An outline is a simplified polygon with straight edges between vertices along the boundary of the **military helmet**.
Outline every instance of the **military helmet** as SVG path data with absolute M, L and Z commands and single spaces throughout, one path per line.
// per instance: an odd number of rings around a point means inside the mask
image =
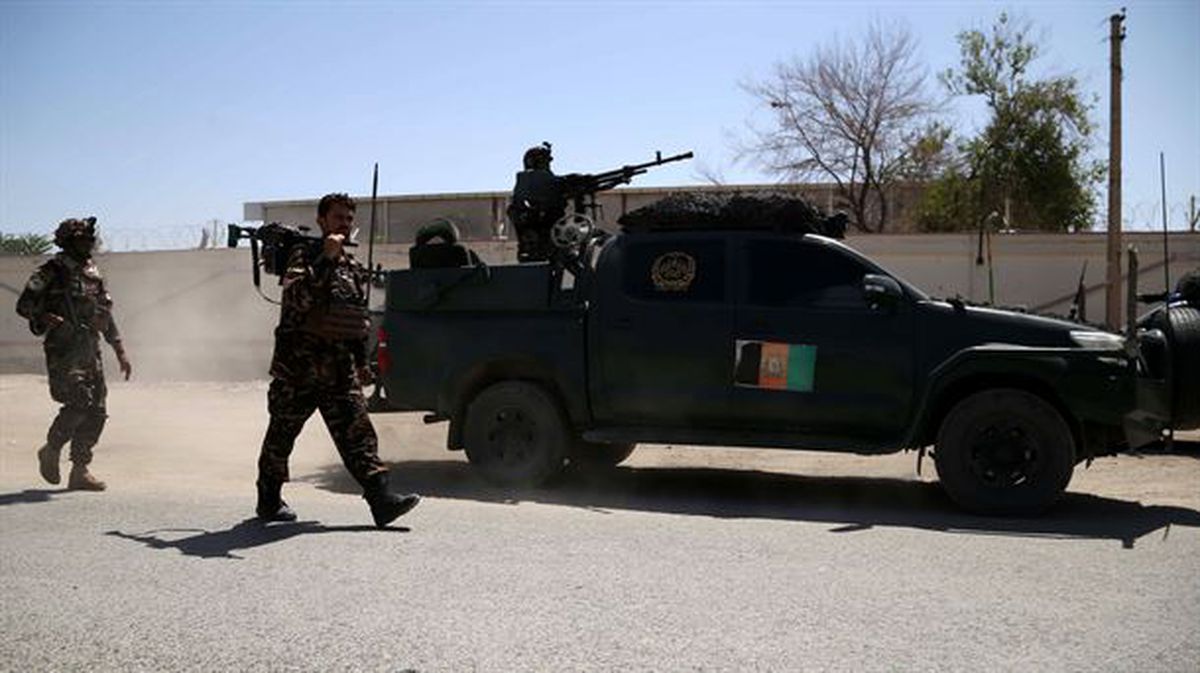
M 54 243 L 61 248 L 65 248 L 72 239 L 81 238 L 96 239 L 95 227 L 96 217 L 88 217 L 80 219 L 72 218 L 62 221 L 58 226 L 54 235 Z
M 523 159 L 523 164 L 525 169 L 530 169 L 547 166 L 552 159 L 551 152 L 551 144 L 544 141 L 541 145 L 535 146 L 528 149 L 525 153 Z

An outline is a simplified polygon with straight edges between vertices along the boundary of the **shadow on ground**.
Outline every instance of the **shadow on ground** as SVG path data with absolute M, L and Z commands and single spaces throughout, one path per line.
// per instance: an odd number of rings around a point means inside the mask
M 1173 506 L 1144 506 L 1138 502 L 1070 492 L 1049 512 L 1037 518 L 1002 518 L 974 516 L 957 509 L 936 483 L 902 479 L 835 476 L 819 477 L 749 470 L 698 468 L 644 468 L 622 467 L 596 472 L 569 471 L 549 487 L 516 492 L 499 489 L 483 482 L 464 461 L 411 461 L 392 464 L 391 489 L 436 497 L 514 504 L 524 501 L 600 510 L 619 509 L 731 518 L 761 518 L 834 523 L 830 532 L 845 533 L 880 527 L 904 527 L 943 532 L 1088 539 L 1112 539 L 1131 549 L 1137 539 L 1162 529 L 1165 537 L 1172 525 L 1200 527 L 1200 511 Z M 358 493 L 358 486 L 340 465 L 334 464 L 303 480 L 338 493 Z
M 380 531 L 385 532 L 408 532 L 408 528 L 398 527 L 383 529 L 365 525 L 345 526 L 326 526 L 314 521 L 285 522 L 265 524 L 257 519 L 251 518 L 238 523 L 226 530 L 208 531 L 201 529 L 157 529 L 138 534 L 125 533 L 120 531 L 108 531 L 106 535 L 139 542 L 153 549 L 175 549 L 184 555 L 202 558 L 219 558 L 242 559 L 233 552 L 279 542 L 300 535 L 340 532 Z M 182 537 L 172 537 L 180 533 L 193 533 Z
M 1200 441 L 1185 439 L 1175 439 L 1169 444 L 1164 441 L 1159 441 L 1141 448 L 1131 454 L 1136 456 L 1145 455 L 1168 455 L 1189 456 L 1195 458 L 1200 459 Z
M 68 492 L 68 489 L 61 488 L 59 489 L 27 489 L 23 491 L 10 493 L 0 494 L 0 506 L 16 504 L 27 504 L 49 502 L 54 496 L 63 494 Z

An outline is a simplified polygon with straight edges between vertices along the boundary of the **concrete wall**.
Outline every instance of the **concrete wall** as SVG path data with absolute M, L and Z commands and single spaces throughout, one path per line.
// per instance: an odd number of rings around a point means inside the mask
M 386 243 L 411 243 L 422 226 L 440 220 L 449 220 L 455 223 L 464 239 L 470 241 L 492 240 L 501 234 L 509 195 L 501 193 L 479 193 L 438 196 L 385 196 L 376 200 L 376 241 Z M 315 223 L 317 199 L 300 201 L 288 201 L 246 204 L 244 208 L 245 219 L 250 221 L 271 222 L 310 227 L 315 232 L 319 226 Z M 355 197 L 358 204 L 355 221 L 360 230 L 359 239 L 366 242 L 371 220 L 369 197 Z
M 511 235 L 506 229 L 506 214 L 511 192 L 481 192 L 423 195 L 388 195 L 378 197 L 376 203 L 376 241 L 397 244 L 411 243 L 422 226 L 440 220 L 450 220 L 457 226 L 464 239 L 470 241 L 490 240 Z M 740 185 L 736 186 L 702 186 L 651 188 L 622 188 L 597 194 L 597 202 L 601 207 L 600 226 L 615 232 L 617 219 L 626 212 L 649 204 L 669 194 L 681 191 L 695 192 L 739 190 L 789 190 L 804 196 L 829 211 L 835 210 L 834 189 L 831 185 Z M 315 229 L 317 199 L 244 203 L 244 219 L 253 222 L 276 222 Z M 898 232 L 912 229 L 913 206 L 918 191 L 903 187 L 897 190 L 891 221 Z M 356 215 L 361 240 L 366 240 L 370 221 L 370 197 L 357 196 L 358 209 Z
M 251 283 L 249 250 L 237 249 L 105 254 L 98 257 L 116 302 L 115 313 L 139 377 L 154 379 L 203 380 L 253 379 L 266 377 L 277 309 L 256 294 Z M 1011 234 L 992 237 L 992 272 L 995 302 L 1065 314 L 1083 263 L 1087 262 L 1089 320 L 1100 323 L 1104 316 L 1105 235 L 1101 234 Z M 976 264 L 977 237 L 963 234 L 851 236 L 846 242 L 936 297 L 960 296 L 975 301 L 988 301 L 988 266 Z M 39 343 L 13 309 L 18 293 L 42 258 L 0 257 L 0 372 L 43 372 Z M 1141 250 L 1141 289 L 1148 292 L 1163 289 L 1161 234 L 1132 234 L 1125 241 Z M 1200 233 L 1175 233 L 1170 236 L 1172 280 L 1186 271 L 1200 267 Z M 477 241 L 470 244 L 489 264 L 515 261 L 515 244 L 510 241 Z M 386 268 L 407 267 L 407 245 L 377 245 L 374 258 Z M 264 276 L 264 291 L 273 298 L 279 295 L 275 277 Z M 117 371 L 106 348 L 109 372 Z
M 1103 322 L 1105 314 L 1104 282 L 1106 271 L 1106 237 L 1105 233 L 1055 234 L 1014 233 L 991 235 L 991 291 L 986 247 L 983 264 L 978 264 L 978 234 L 849 235 L 847 242 L 891 271 L 937 297 L 961 296 L 972 301 L 1024 307 L 1030 310 L 1063 314 L 1068 311 L 1085 263 L 1088 317 L 1090 322 Z M 1164 286 L 1162 234 L 1137 233 L 1124 235 L 1125 246 L 1135 246 L 1139 252 L 1139 286 L 1142 292 L 1159 292 Z M 1186 271 L 1200 268 L 1200 233 L 1175 232 L 1169 236 L 1171 285 Z

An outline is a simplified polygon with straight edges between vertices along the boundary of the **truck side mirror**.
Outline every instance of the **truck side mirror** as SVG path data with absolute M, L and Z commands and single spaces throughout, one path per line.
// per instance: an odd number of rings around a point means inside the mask
M 891 309 L 898 304 L 904 295 L 900 285 L 892 278 L 884 275 L 872 274 L 867 274 L 863 277 L 862 286 L 864 298 L 869 307 L 874 310 L 882 308 Z

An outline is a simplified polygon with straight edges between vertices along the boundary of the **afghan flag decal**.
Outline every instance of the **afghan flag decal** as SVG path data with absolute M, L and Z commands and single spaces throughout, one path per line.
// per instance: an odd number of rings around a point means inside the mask
M 770 389 L 809 392 L 813 390 L 817 349 L 815 345 L 791 344 L 772 342 L 737 340 L 735 344 L 735 385 Z

